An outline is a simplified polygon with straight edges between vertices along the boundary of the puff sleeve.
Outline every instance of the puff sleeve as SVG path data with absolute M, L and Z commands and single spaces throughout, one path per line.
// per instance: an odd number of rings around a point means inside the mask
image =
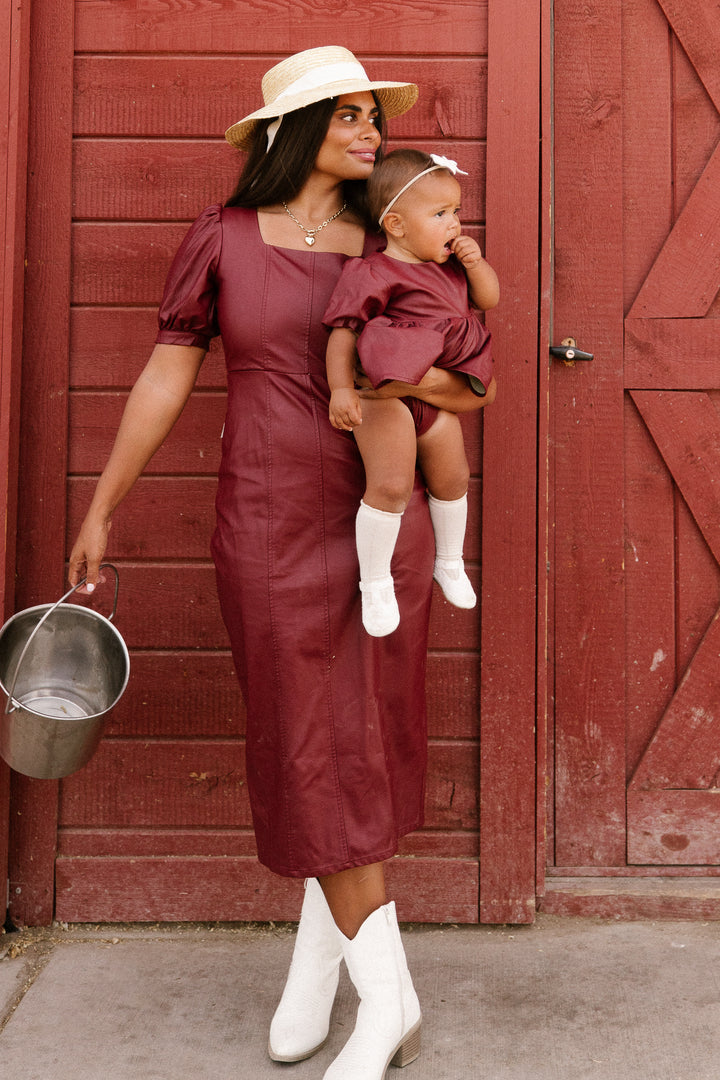
M 344 327 L 359 333 L 368 321 L 379 316 L 385 309 L 391 296 L 391 284 L 374 269 L 370 259 L 350 258 L 344 265 L 341 275 L 331 297 L 323 318 L 324 325 L 329 328 Z
M 190 227 L 176 254 L 167 277 L 158 315 L 159 330 L 155 343 L 194 346 L 208 349 L 211 338 L 219 333 L 216 310 L 216 297 L 217 293 L 216 274 L 222 247 L 222 206 L 216 205 L 207 208 Z

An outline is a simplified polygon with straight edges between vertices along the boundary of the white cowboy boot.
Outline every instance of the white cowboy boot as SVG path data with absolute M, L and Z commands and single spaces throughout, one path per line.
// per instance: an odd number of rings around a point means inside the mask
M 383 1080 L 389 1063 L 402 1067 L 416 1059 L 420 1051 L 421 1011 L 407 966 L 397 921 L 394 902 L 390 902 L 374 912 L 366 919 L 354 939 L 350 940 L 339 932 L 347 968 L 360 997 L 360 1002 L 355 1029 L 342 1051 L 326 1072 L 323 1080 Z
M 311 1056 L 323 1046 L 328 1036 L 331 1012 L 337 988 L 342 950 L 340 935 L 317 879 L 311 878 L 305 882 L 305 895 L 292 958 L 286 985 L 270 1026 L 268 1053 L 273 1060 L 284 1062 L 300 1061 Z

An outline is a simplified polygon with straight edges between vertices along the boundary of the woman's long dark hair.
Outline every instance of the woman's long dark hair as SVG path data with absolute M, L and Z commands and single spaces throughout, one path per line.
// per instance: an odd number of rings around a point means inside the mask
M 331 98 L 310 105 L 284 115 L 270 151 L 266 153 L 267 129 L 273 119 L 261 121 L 255 130 L 253 141 L 235 189 L 224 205 L 258 208 L 290 200 L 301 190 L 311 173 L 337 104 L 338 98 Z M 365 222 L 371 223 L 366 207 L 365 180 L 343 182 L 343 193 L 349 207 L 356 211 Z M 384 117 L 379 103 L 377 125 L 382 141 L 375 160 L 381 160 L 384 140 Z

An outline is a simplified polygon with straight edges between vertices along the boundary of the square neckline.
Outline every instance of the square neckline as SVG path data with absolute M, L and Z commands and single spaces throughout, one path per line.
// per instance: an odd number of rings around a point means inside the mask
M 361 258 L 368 254 L 375 249 L 368 246 L 372 239 L 371 233 L 364 229 L 364 238 L 362 252 L 358 255 L 351 255 L 342 251 L 315 251 L 308 247 L 307 250 L 296 248 L 290 248 L 274 244 L 267 242 L 263 236 L 259 220 L 258 207 L 252 208 L 255 225 L 259 239 L 263 246 L 271 250 L 314 256 L 323 255 L 332 255 L 339 256 L 346 259 L 353 258 Z

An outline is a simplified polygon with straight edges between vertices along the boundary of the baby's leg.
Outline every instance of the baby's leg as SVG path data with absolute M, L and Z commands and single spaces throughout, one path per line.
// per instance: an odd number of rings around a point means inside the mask
M 397 399 L 362 401 L 363 423 L 354 429 L 354 434 L 364 462 L 366 475 L 366 490 L 356 518 L 356 540 L 360 570 L 360 587 L 362 594 L 362 616 L 365 629 L 373 636 L 386 636 L 398 627 L 399 615 L 390 568 L 402 516 L 413 488 L 416 453 L 416 439 L 413 419 L 407 407 Z
M 367 399 L 362 402 L 362 424 L 352 430 L 365 465 L 366 483 L 364 503 L 387 512 L 402 513 L 407 505 L 413 489 L 417 451 L 415 427 L 412 414 L 400 399 Z
M 435 421 L 429 429 L 417 439 L 417 447 L 418 457 L 428 491 L 435 498 L 441 500 L 458 500 L 467 494 L 469 478 L 469 470 L 460 422 L 457 415 L 440 409 Z
M 463 548 L 467 517 L 467 494 L 469 471 L 459 419 L 456 415 L 441 410 L 436 421 L 426 433 L 418 438 L 418 455 L 429 492 L 429 507 L 435 535 L 436 551 L 434 575 L 447 599 L 456 606 L 470 609 L 476 605 L 476 595 L 464 569 Z

